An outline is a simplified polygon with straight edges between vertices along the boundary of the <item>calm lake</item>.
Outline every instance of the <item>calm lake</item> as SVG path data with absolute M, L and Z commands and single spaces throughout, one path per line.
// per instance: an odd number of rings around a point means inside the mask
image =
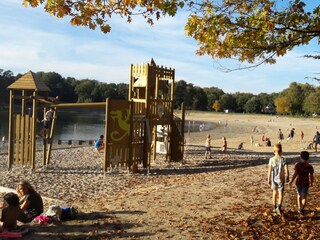
M 64 141 L 73 140 L 81 140 L 85 141 L 98 139 L 100 135 L 104 133 L 105 111 L 97 109 L 88 109 L 80 108 L 76 110 L 72 109 L 61 109 L 57 111 L 57 123 L 54 134 L 54 141 L 60 140 Z M 186 121 L 185 125 L 185 129 L 186 133 L 190 128 L 190 131 L 195 131 L 212 129 L 215 125 L 212 123 L 204 123 L 200 121 Z M 8 138 L 8 110 L 0 110 L 0 139 L 4 136 L 6 141 Z M 38 112 L 38 125 L 37 130 L 39 133 L 42 128 L 42 125 L 40 121 L 42 114 Z
M 80 109 L 74 110 L 70 110 L 62 109 L 57 111 L 57 124 L 55 129 L 54 138 L 57 140 L 94 140 L 98 138 L 102 134 L 104 134 L 104 128 L 105 114 L 104 110 Z M 4 135 L 6 140 L 8 136 L 8 110 L 0 110 L 0 133 L 1 139 Z M 38 113 L 38 124 L 37 131 L 40 131 L 42 127 L 40 120 L 42 115 Z

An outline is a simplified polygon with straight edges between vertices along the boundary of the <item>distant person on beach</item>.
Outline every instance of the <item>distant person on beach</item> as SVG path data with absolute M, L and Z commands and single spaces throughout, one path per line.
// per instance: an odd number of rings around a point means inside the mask
M 50 132 L 51 126 L 52 126 L 52 122 L 54 114 L 55 109 L 51 107 L 45 114 L 45 118 L 43 120 L 43 137 L 45 138 L 49 137 L 47 136 Z
M 290 131 L 290 136 L 292 140 L 295 134 L 295 128 L 292 128 Z
M 252 146 L 254 142 L 254 140 L 253 135 L 252 137 L 251 135 L 250 142 Z
M 300 141 L 303 142 L 304 137 L 304 133 L 301 129 L 300 136 Z
M 271 142 L 270 138 L 266 138 L 265 145 L 265 146 L 270 147 L 271 147 Z
M 281 129 L 279 129 L 278 132 L 278 142 L 281 143 L 281 142 L 284 138 L 284 137 L 283 133 Z
M 293 138 L 295 134 L 295 128 L 292 128 L 289 132 L 287 139 L 287 141 L 291 141 Z
M 226 153 L 227 149 L 227 142 L 226 137 L 222 137 L 223 143 L 222 148 L 221 146 L 221 151 L 222 153 Z
M 29 182 L 25 181 L 21 181 L 17 186 L 16 190 L 20 199 L 20 207 L 22 211 L 21 211 L 18 219 L 20 222 L 27 223 L 32 221 L 35 217 L 40 215 L 43 211 L 43 202 L 42 198 L 38 192 L 36 192 Z
M 316 153 L 317 151 L 317 145 L 320 144 L 320 135 L 319 131 L 317 131 L 315 137 L 314 135 L 313 141 L 315 145 L 314 148 Z
M 207 156 L 208 154 L 210 159 L 211 157 L 211 143 L 210 134 L 208 134 L 205 142 L 205 159 L 207 159 Z
M 104 149 L 104 135 L 100 135 L 100 138 L 96 141 L 94 145 L 94 149 L 99 152 Z
M 314 141 L 312 141 L 308 143 L 306 147 L 306 150 L 310 150 L 315 148 L 313 146 L 314 142 Z
M 4 229 L 9 231 L 17 227 L 17 221 L 20 213 L 19 198 L 17 194 L 10 192 L 11 193 L 6 193 L 3 198 L 3 204 L 0 215 L 1 216 L 0 220 L 2 223 L 3 230 Z
M 265 134 L 263 133 L 261 138 L 262 142 L 265 142 Z
M 273 157 L 269 159 L 268 176 L 268 184 L 271 188 L 273 191 L 272 197 L 273 211 L 279 214 L 282 214 L 282 207 L 284 188 L 285 181 L 288 182 L 289 180 L 289 172 L 287 164 L 285 158 L 281 157 L 282 151 L 282 144 L 278 143 L 274 145 L 274 155 Z
M 294 180 L 296 179 L 297 202 L 298 207 L 298 211 L 301 215 L 302 214 L 304 213 L 304 209 L 307 203 L 307 198 L 309 187 L 313 185 L 313 179 L 314 181 L 313 173 L 314 175 L 314 170 L 312 165 L 308 163 L 309 157 L 309 152 L 307 151 L 302 151 L 300 154 L 300 160 L 297 164 L 296 162 L 294 169 L 295 171 L 289 184 L 291 186 Z

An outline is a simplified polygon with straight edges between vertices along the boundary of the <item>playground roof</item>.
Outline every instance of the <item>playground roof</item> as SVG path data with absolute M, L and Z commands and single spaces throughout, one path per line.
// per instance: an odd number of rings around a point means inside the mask
M 14 82 L 14 83 L 7 87 L 8 89 L 21 90 L 34 90 L 44 92 L 49 92 L 50 90 L 45 84 L 36 78 L 34 73 L 31 71 L 30 71 L 26 73 L 21 77 Z

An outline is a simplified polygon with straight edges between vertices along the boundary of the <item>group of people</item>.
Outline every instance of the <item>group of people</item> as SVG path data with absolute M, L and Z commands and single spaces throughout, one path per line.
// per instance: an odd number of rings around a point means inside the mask
M 288 166 L 286 160 L 282 155 L 282 147 L 281 143 L 277 143 L 274 147 L 274 157 L 270 158 L 269 162 L 268 175 L 268 184 L 273 191 L 272 197 L 273 211 L 281 215 L 283 210 L 282 211 L 282 206 L 284 190 L 286 182 L 290 187 L 296 179 L 297 205 L 299 214 L 304 214 L 305 209 L 307 202 L 307 198 L 309 187 L 313 185 L 313 178 L 314 170 L 311 164 L 308 163 L 309 157 L 309 152 L 303 150 L 300 154 L 300 161 L 295 164 L 294 169 L 294 173 L 290 181 L 289 172 Z
M 0 233 L 2 229 L 9 231 L 14 230 L 17 226 L 17 221 L 24 223 L 30 222 L 36 217 L 43 213 L 43 201 L 40 195 L 28 181 L 22 181 L 17 185 L 16 190 L 17 193 L 12 192 L 4 194 L 3 201 L 1 208 L 1 214 L 0 222 L 3 224 L 0 228 Z
M 205 157 L 207 160 L 207 157 L 211 158 L 211 138 L 210 134 L 208 134 L 205 142 Z M 226 137 L 222 137 L 222 145 L 220 149 L 221 151 L 221 153 L 226 153 L 227 149 L 227 142 Z

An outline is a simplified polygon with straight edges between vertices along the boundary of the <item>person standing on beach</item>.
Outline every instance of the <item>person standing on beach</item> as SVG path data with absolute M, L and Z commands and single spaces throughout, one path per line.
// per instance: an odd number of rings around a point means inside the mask
M 295 134 L 295 128 L 292 128 L 290 131 L 290 136 L 292 140 Z
M 209 155 L 210 160 L 211 158 L 211 143 L 210 134 L 208 134 L 205 142 L 205 159 L 207 159 L 207 155 Z
M 295 134 L 295 128 L 292 128 L 289 132 L 288 136 L 287 141 L 291 141 L 293 138 Z
M 227 149 L 227 142 L 226 137 L 222 137 L 223 143 L 222 148 L 221 146 L 221 151 L 222 153 L 226 153 Z
M 313 179 L 314 181 L 313 173 L 314 175 L 314 170 L 312 165 L 308 163 L 309 157 L 309 152 L 307 151 L 302 151 L 300 154 L 300 160 L 297 164 L 296 162 L 294 169 L 295 171 L 289 184 L 291 186 L 294 180 L 296 179 L 297 202 L 298 207 L 298 211 L 300 214 L 304 214 L 304 209 L 306 205 L 308 192 L 309 187 L 313 185 Z
M 281 143 L 281 142 L 284 138 L 284 137 L 283 133 L 281 129 L 279 129 L 278 132 L 278 142 Z
M 254 140 L 253 136 L 251 136 L 250 140 L 251 146 L 253 146 Z
M 288 167 L 286 161 L 286 159 L 281 156 L 282 152 L 282 145 L 279 143 L 274 145 L 274 155 L 273 157 L 269 159 L 268 176 L 268 184 L 271 188 L 273 191 L 272 197 L 273 211 L 280 215 L 282 214 L 282 207 L 284 188 L 285 181 L 288 182 L 289 180 L 289 172 Z
M 316 133 L 316 134 L 313 139 L 315 152 L 317 152 L 317 145 L 320 144 L 320 134 L 318 130 Z
M 303 142 L 304 137 L 304 133 L 301 129 L 300 136 L 300 141 Z

